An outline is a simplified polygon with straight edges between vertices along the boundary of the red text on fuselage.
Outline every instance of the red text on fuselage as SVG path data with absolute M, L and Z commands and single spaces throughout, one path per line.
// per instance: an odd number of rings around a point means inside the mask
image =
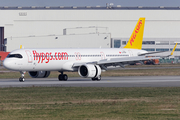
M 54 56 L 52 52 L 41 52 L 39 53 L 35 50 L 33 50 L 33 54 L 34 60 L 38 61 L 38 63 L 43 63 L 44 60 L 46 62 L 44 63 L 49 63 L 49 61 L 54 60 L 68 60 L 68 54 L 65 52 L 56 52 L 55 51 Z

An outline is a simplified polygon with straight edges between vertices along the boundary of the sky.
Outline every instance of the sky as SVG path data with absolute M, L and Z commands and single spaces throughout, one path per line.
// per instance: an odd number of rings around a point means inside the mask
M 24 7 L 35 6 L 39 7 L 46 6 L 78 6 L 76 7 L 85 6 L 98 6 L 96 5 L 102 6 L 106 6 L 106 3 L 112 3 L 115 5 L 113 6 L 121 5 L 123 7 L 139 6 L 150 7 L 156 7 L 160 6 L 171 7 L 176 7 L 180 6 L 180 0 L 0 0 L 0 7 L 5 6 L 15 6 Z

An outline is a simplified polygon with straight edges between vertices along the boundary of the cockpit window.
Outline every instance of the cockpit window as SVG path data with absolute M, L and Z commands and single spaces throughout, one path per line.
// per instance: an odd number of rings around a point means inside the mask
M 21 54 L 10 54 L 6 57 L 9 58 L 23 58 Z

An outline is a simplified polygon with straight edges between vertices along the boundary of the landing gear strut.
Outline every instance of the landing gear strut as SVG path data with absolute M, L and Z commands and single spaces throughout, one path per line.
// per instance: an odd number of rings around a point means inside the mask
M 19 79 L 20 82 L 24 82 L 25 80 L 24 76 L 26 75 L 23 75 L 27 72 L 24 71 L 20 71 L 21 77 Z
M 92 77 L 92 81 L 100 81 L 101 79 L 101 74 L 100 76 L 93 78 Z
M 64 75 L 62 71 L 61 73 L 58 77 L 59 81 L 67 81 L 68 77 L 65 73 Z

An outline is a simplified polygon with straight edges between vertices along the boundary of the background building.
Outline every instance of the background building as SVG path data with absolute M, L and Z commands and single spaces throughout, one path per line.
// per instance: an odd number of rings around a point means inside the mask
M 42 48 L 64 48 L 95 47 L 105 48 L 106 47 L 123 47 L 127 42 L 137 22 L 140 17 L 145 17 L 146 19 L 144 32 L 143 49 L 149 51 L 168 51 L 162 55 L 165 55 L 172 50 L 176 42 L 180 42 L 180 7 L 144 7 L 140 6 L 136 7 L 127 7 L 115 6 L 99 7 L 101 6 L 92 7 L 88 6 L 84 7 L 37 7 L 34 6 L 30 7 L 8 7 L 0 7 L 0 50 L 9 52 L 15 49 L 17 49 L 22 45 L 26 48 L 33 48 L 37 47 Z M 179 58 L 180 54 L 180 46 L 177 47 L 176 51 L 173 57 Z

